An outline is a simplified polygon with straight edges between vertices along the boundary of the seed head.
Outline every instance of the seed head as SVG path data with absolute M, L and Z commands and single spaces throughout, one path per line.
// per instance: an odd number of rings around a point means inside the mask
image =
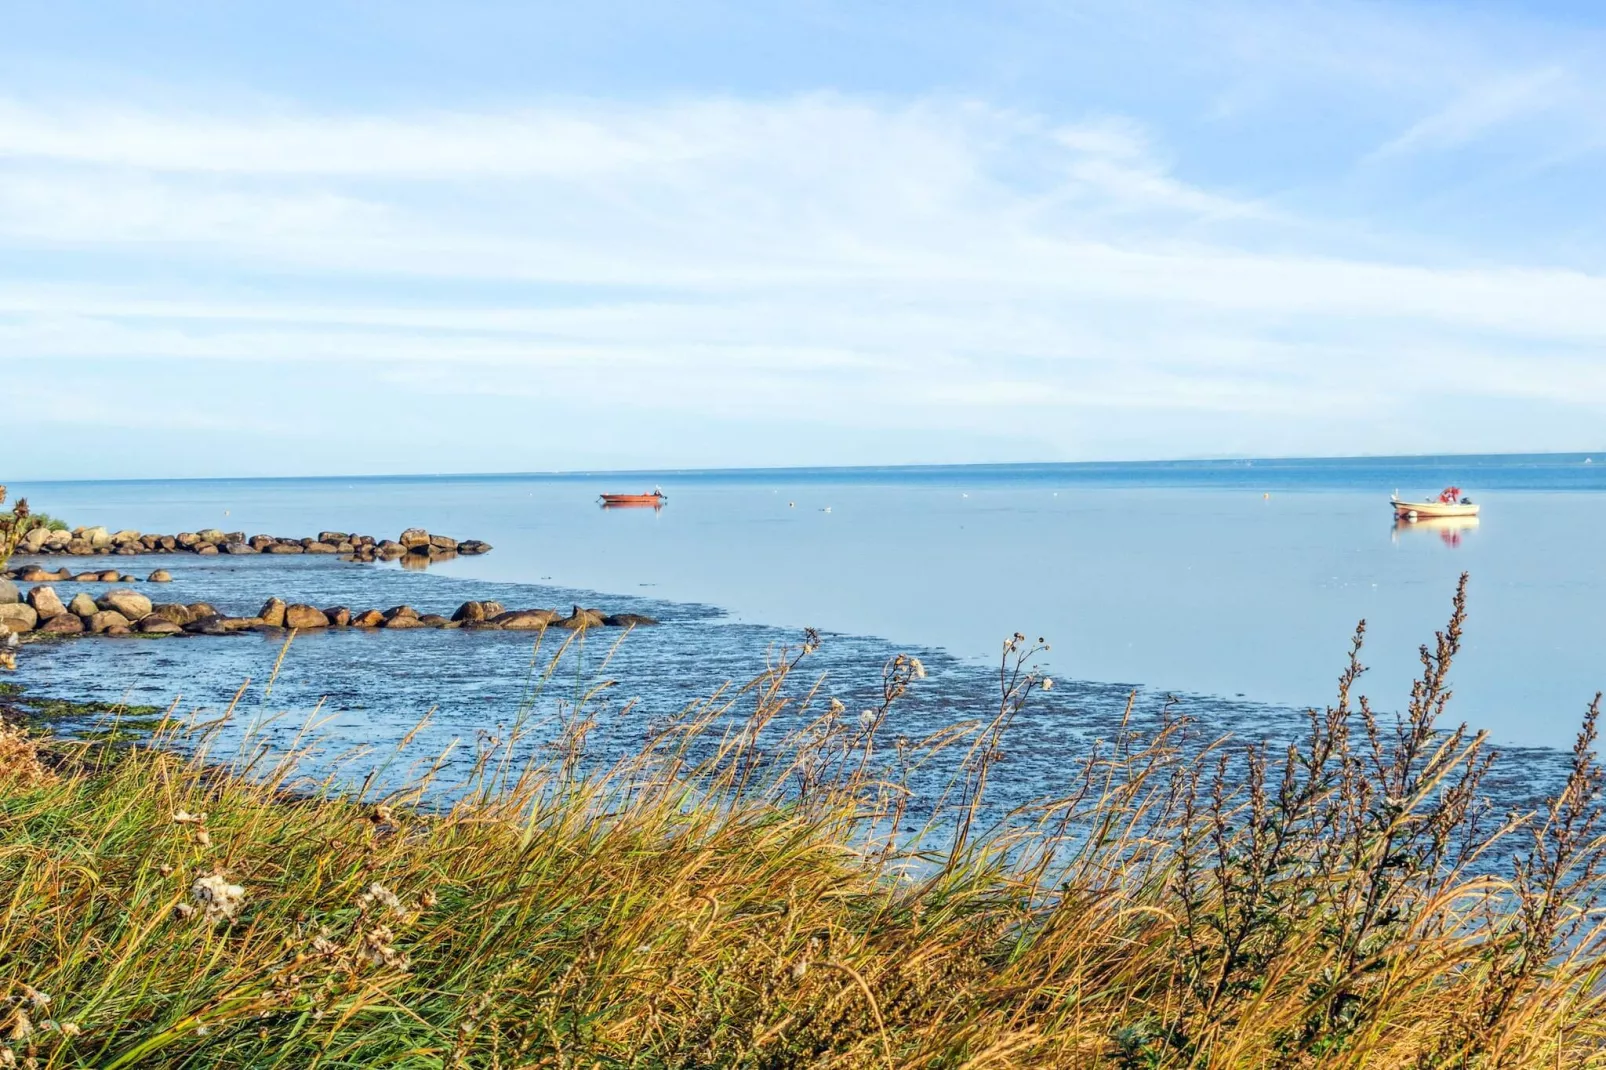
M 221 875 L 213 874 L 196 879 L 191 888 L 191 898 L 204 909 L 206 920 L 216 921 L 234 918 L 244 904 L 245 890 L 242 886 L 229 884 Z

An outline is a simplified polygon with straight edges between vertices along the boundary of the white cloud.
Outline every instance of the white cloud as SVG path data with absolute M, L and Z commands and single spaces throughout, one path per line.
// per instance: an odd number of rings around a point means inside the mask
M 1338 425 L 1381 419 L 1445 391 L 1492 398 L 1506 391 L 1600 415 L 1606 384 L 1593 369 L 1606 342 L 1606 278 L 1584 272 L 1494 263 L 1469 270 L 1344 255 L 1271 197 L 1192 182 L 1150 129 L 1118 115 L 1067 123 L 954 98 L 897 103 L 816 94 L 765 102 L 709 100 L 643 105 L 550 104 L 514 112 L 371 117 L 315 114 L 178 115 L 111 107 L 0 107 L 0 249 L 161 264 L 168 282 L 138 282 L 136 265 L 111 284 L 10 282 L 0 287 L 0 366 L 53 361 L 293 361 L 376 368 L 389 387 L 433 396 L 477 391 L 595 405 L 621 393 L 692 412 L 1011 433 L 1019 422 L 1070 422 L 1091 411 L 1239 414 L 1298 427 L 1297 412 Z M 1037 440 L 1094 449 L 1078 428 L 1033 425 Z M 1473 135 L 1476 115 L 1419 140 Z M 296 277 L 296 297 L 276 292 L 274 276 Z

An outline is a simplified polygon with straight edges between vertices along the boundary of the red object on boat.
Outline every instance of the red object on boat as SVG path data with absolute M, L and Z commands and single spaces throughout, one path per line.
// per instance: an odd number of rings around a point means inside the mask
M 1458 502 L 1461 498 L 1462 493 L 1460 488 L 1456 486 L 1451 486 L 1444 489 L 1439 496 L 1438 501 L 1445 504 L 1453 504 Z
M 655 490 L 651 493 L 645 494 L 613 494 L 605 493 L 600 496 L 601 503 L 606 506 L 660 506 L 668 500 L 661 490 Z

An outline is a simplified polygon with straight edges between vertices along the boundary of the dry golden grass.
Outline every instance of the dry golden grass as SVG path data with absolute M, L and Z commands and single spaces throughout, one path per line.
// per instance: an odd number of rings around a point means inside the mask
M 1007 726 L 1045 681 L 1030 668 L 1034 649 L 1018 636 L 1006 650 L 997 712 L 929 741 L 882 743 L 887 714 L 924 673 L 913 658 L 888 663 L 882 706 L 855 717 L 817 693 L 786 699 L 802 657 L 778 663 L 745 688 L 659 727 L 641 754 L 600 771 L 583 758 L 592 714 L 571 711 L 548 758 L 517 766 L 512 743 L 482 752 L 470 787 L 448 811 L 424 813 L 429 778 L 381 800 L 293 795 L 291 763 L 226 769 L 164 750 L 176 728 L 130 751 L 62 744 L 58 774 L 0 785 L 0 1063 L 39 1066 L 523 1067 L 1577 1067 L 1603 1064 L 1599 782 L 1590 712 L 1568 781 L 1549 810 L 1484 826 L 1482 739 L 1439 726 L 1463 611 L 1460 596 L 1451 625 L 1423 655 L 1423 677 L 1400 724 L 1382 724 L 1350 693 L 1360 669 L 1353 661 L 1333 708 L 1313 714 L 1306 739 L 1286 753 L 1188 742 L 1189 724 L 1173 719 L 1145 738 L 1130 730 L 1082 760 L 1073 792 L 984 828 L 982 802 Z M 908 769 L 940 759 L 959 771 L 936 826 L 909 839 Z M 803 718 L 782 742 L 773 731 L 781 714 Z

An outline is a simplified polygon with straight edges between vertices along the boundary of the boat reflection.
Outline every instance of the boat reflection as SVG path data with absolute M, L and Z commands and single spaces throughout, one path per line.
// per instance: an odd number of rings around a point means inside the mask
M 664 509 L 664 501 L 605 501 L 601 503 L 600 508 L 605 511 L 639 509 L 649 509 L 656 513 Z
M 1475 516 L 1457 516 L 1455 517 L 1420 518 L 1413 521 L 1403 518 L 1397 518 L 1392 525 L 1391 537 L 1393 541 L 1398 542 L 1401 532 L 1420 533 L 1437 533 L 1444 544 L 1452 548 L 1460 546 L 1464 533 L 1478 528 L 1481 520 Z

